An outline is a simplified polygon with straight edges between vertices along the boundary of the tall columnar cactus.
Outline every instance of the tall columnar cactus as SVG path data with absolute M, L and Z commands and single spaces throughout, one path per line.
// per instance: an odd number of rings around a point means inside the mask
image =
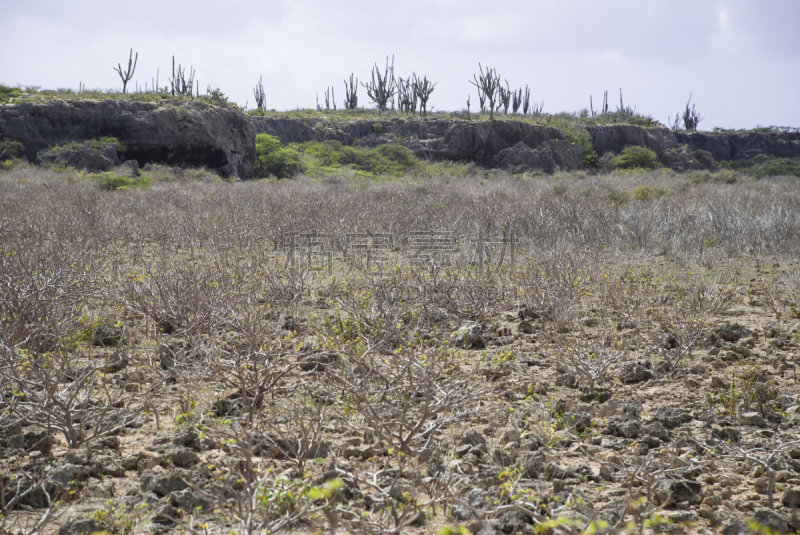
M 419 99 L 420 105 L 420 115 L 423 116 L 427 115 L 427 104 L 430 97 L 435 88 L 436 84 L 429 81 L 426 76 L 421 79 L 414 74 L 413 79 L 414 91 Z
M 481 64 L 479 62 L 480 76 L 474 75 L 474 81 L 469 81 L 478 88 L 479 99 L 481 102 L 481 109 L 484 110 L 484 102 L 488 102 L 490 111 L 490 120 L 493 120 L 493 113 L 497 103 L 498 91 L 500 87 L 500 77 L 494 69 L 489 68 L 484 72 Z
M 119 67 L 113 68 L 119 75 L 122 80 L 123 84 L 123 94 L 126 93 L 127 83 L 131 80 L 138 62 L 138 52 L 137 52 L 134 60 L 133 56 L 133 52 L 131 48 L 129 59 L 128 69 L 125 71 L 122 70 L 121 64 L 118 64 Z
M 257 104 L 258 110 L 263 110 L 265 105 L 265 93 L 262 81 L 264 76 L 261 76 L 257 85 L 254 89 L 254 96 Z
M 354 75 L 351 73 L 349 84 L 346 80 L 344 81 L 345 87 L 345 99 L 344 103 L 345 109 L 356 109 L 358 104 L 357 90 L 358 88 L 358 80 L 356 77 L 354 83 Z
M 390 66 L 387 56 L 386 67 L 382 76 L 377 65 L 373 66 L 372 75 L 372 81 L 368 84 L 361 83 L 365 88 L 370 99 L 378 106 L 379 116 L 387 109 L 387 105 L 397 92 L 397 83 L 394 74 L 394 55 Z

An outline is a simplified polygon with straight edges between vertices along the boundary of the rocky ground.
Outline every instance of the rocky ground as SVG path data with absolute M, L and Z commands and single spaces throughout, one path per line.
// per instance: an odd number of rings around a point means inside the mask
M 364 235 L 368 246 L 324 250 L 302 248 L 325 235 L 286 234 L 271 242 L 267 230 L 320 223 L 320 213 L 358 229 L 357 218 L 376 210 L 384 216 L 443 201 L 428 191 L 405 199 L 381 190 L 317 191 L 327 210 L 308 210 L 312 190 L 282 195 L 275 185 L 238 191 L 231 185 L 165 187 L 146 191 L 91 192 L 78 185 L 2 184 L 7 197 L 1 267 L 0 454 L 3 508 L 0 532 L 119 533 L 222 532 L 373 533 L 592 533 L 647 532 L 686 533 L 793 532 L 800 529 L 794 510 L 800 503 L 800 422 L 796 362 L 800 335 L 798 266 L 791 250 L 751 255 L 723 250 L 723 234 L 704 235 L 701 256 L 633 248 L 623 232 L 611 248 L 556 240 L 554 246 L 520 229 L 515 242 L 501 224 L 477 234 L 456 233 L 447 249 L 424 248 L 398 223 L 392 245 L 384 249 L 374 228 Z M 555 198 L 549 193 L 528 201 L 587 208 L 581 195 Z M 725 188 L 728 207 L 756 199 L 750 189 Z M 479 188 L 473 195 L 484 202 L 473 217 L 492 212 L 493 202 Z M 242 224 L 238 217 L 262 218 L 284 209 L 262 227 Z M 367 197 L 373 205 L 351 213 L 346 207 Z M 661 208 L 645 203 L 635 209 L 653 215 Z M 226 209 L 227 195 L 239 203 L 240 211 Z M 761 226 L 762 232 L 775 235 L 778 227 Z

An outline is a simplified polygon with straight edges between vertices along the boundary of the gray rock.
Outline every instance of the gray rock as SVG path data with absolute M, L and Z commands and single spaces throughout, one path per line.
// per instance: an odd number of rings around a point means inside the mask
M 487 443 L 485 439 L 477 430 L 473 429 L 468 429 L 464 434 L 460 442 L 461 445 L 466 445 L 475 446 L 486 450 L 487 446 Z
M 141 164 L 153 162 L 176 166 L 204 166 L 226 176 L 235 175 L 245 179 L 251 177 L 255 160 L 255 130 L 247 115 L 233 108 L 212 106 L 198 101 L 176 101 L 148 102 L 106 99 L 101 101 L 81 100 L 56 100 L 0 106 L 0 134 L 25 145 L 27 158 L 33 159 L 39 151 L 64 142 L 81 142 L 112 135 L 127 146 L 123 157 Z
M 642 382 L 651 379 L 653 375 L 651 371 L 638 363 L 634 362 L 629 362 L 623 366 L 620 372 L 620 377 L 622 381 L 629 384 Z
M 583 152 L 580 146 L 565 140 L 551 139 L 545 143 L 549 148 L 558 167 L 562 171 L 576 170 L 583 168 Z
M 541 147 L 534 149 L 530 148 L 525 143 L 521 142 L 511 147 L 503 150 L 495 156 L 492 162 L 492 167 L 520 172 L 525 171 L 541 171 L 548 174 L 554 174 L 556 167 L 556 163 L 550 150 L 545 147 Z
M 193 450 L 182 446 L 172 446 L 165 449 L 163 453 L 165 459 L 168 459 L 174 466 L 181 467 L 186 467 L 199 462 L 200 458 Z
M 628 146 L 638 146 L 650 149 L 659 154 L 667 150 L 676 148 L 677 144 L 673 135 L 667 128 L 661 127 L 646 128 L 627 124 L 623 125 L 602 125 L 588 126 L 587 129 L 592 137 L 594 150 L 600 156 L 610 153 L 619 153 Z
M 71 464 L 76 465 L 89 465 L 93 456 L 92 452 L 85 448 L 75 448 L 77 449 L 72 449 L 67 452 L 64 458 L 65 461 Z
M 700 483 L 691 480 L 671 479 L 661 479 L 655 485 L 653 491 L 654 502 L 661 507 L 667 507 L 685 502 L 691 505 L 698 505 L 703 501 L 702 486 Z
M 492 160 L 493 167 L 520 172 L 527 171 L 540 171 L 551 174 L 561 170 L 574 170 L 582 167 L 582 151 L 580 147 L 565 140 L 544 141 L 537 148 L 531 148 L 525 142 L 520 142 L 512 147 L 500 151 Z
M 129 160 L 122 163 L 119 167 L 119 171 L 122 173 L 127 173 L 130 177 L 135 177 L 140 175 L 140 170 L 138 162 L 135 160 Z
M 761 414 L 757 412 L 749 412 L 743 413 L 740 417 L 740 421 L 741 425 L 753 426 L 760 427 L 766 427 L 766 422 Z
M 453 340 L 458 347 L 469 348 L 481 348 L 485 347 L 485 340 L 482 328 L 478 323 L 470 322 L 459 328 Z
M 592 425 L 592 419 L 590 415 L 584 412 L 579 412 L 577 413 L 566 413 L 564 414 L 566 421 L 570 424 L 575 428 L 576 432 L 581 433 L 583 432 Z
M 302 143 L 317 140 L 317 134 L 314 128 L 306 124 L 303 120 L 291 118 L 271 117 L 251 117 L 250 120 L 254 127 L 256 134 L 265 133 L 279 138 L 281 142 L 285 144 L 292 143 Z
M 197 450 L 200 449 L 201 444 L 198 440 L 198 435 L 194 428 L 191 427 L 178 432 L 177 433 L 172 440 L 172 444 L 176 446 L 183 446 Z
M 116 494 L 116 488 L 114 482 L 109 480 L 101 481 L 87 486 L 86 490 L 83 496 L 87 498 L 101 498 L 105 499 L 114 498 Z
M 530 478 L 537 478 L 539 473 L 543 470 L 544 456 L 541 452 L 524 451 L 519 454 L 518 463 L 522 468 L 525 477 Z
M 98 456 L 95 461 L 97 469 L 104 475 L 112 477 L 125 477 L 125 469 L 110 456 Z
M 711 433 L 712 437 L 726 442 L 730 441 L 734 443 L 739 443 L 741 436 L 740 430 L 735 427 L 723 427 L 712 429 Z
M 535 327 L 530 321 L 524 320 L 522 321 L 521 321 L 518 327 L 518 330 L 523 333 L 528 334 L 533 334 L 535 331 Z
M 146 473 L 141 476 L 141 489 L 146 492 L 152 492 L 161 497 L 166 496 L 172 493 L 186 489 L 189 486 L 184 479 L 188 479 L 188 475 L 182 471 L 176 470 L 167 472 Z
M 754 518 L 759 524 L 768 528 L 775 534 L 784 534 L 788 532 L 788 526 L 785 518 L 776 511 L 765 508 L 760 508 L 755 511 Z
M 713 171 L 717 168 L 712 153 L 701 150 L 691 151 L 681 147 L 667 150 L 658 155 L 662 165 L 678 172 L 685 172 L 695 170 L 706 170 Z
M 49 455 L 55 442 L 55 437 L 51 434 L 47 432 L 45 428 L 37 426 L 28 426 L 22 433 L 21 447 L 28 451 L 39 451 L 46 455 Z
M 667 430 L 663 427 L 661 423 L 657 421 L 654 421 L 642 427 L 642 432 L 661 441 L 666 442 L 670 440 Z
M 50 148 L 40 151 L 36 157 L 37 163 L 42 164 L 47 163 L 95 172 L 102 171 L 108 171 L 119 163 L 115 145 L 110 144 L 81 144 Z
M 641 425 L 638 421 L 617 416 L 613 416 L 607 420 L 607 434 L 609 434 L 625 438 L 634 438 L 638 437 L 642 430 Z
M 212 508 L 212 504 L 208 500 L 201 496 L 198 496 L 190 487 L 183 490 L 174 492 L 170 494 L 170 503 L 175 507 L 182 508 L 185 512 L 190 513 L 199 507 L 206 511 L 210 510 Z
M 711 153 L 715 161 L 723 161 L 746 158 L 750 158 L 758 154 L 764 154 L 775 157 L 788 158 L 795 158 L 800 157 L 800 134 L 795 132 L 724 132 L 720 133 L 700 132 L 687 133 L 679 132 L 674 134 L 677 143 L 688 146 L 692 150 L 703 150 Z
M 683 424 L 692 420 L 692 417 L 686 412 L 680 409 L 672 408 L 673 407 L 660 406 L 653 415 L 652 420 L 659 422 L 668 429 L 673 429 Z
M 324 371 L 328 365 L 340 362 L 340 357 L 337 353 L 329 352 L 323 352 L 310 355 L 304 358 L 300 364 L 300 369 L 304 371 Z M 298 330 L 296 329 L 286 329 L 289 330 Z
M 107 532 L 107 526 L 95 520 L 89 519 L 82 519 L 68 522 L 61 527 L 58 532 L 58 535 L 86 535 L 99 532 Z
M 784 506 L 791 508 L 800 508 L 800 490 L 793 488 L 787 488 L 784 492 L 781 500 Z
M 536 533 L 531 524 L 532 519 L 527 515 L 519 511 L 512 510 L 502 513 L 497 521 L 497 527 L 501 532 L 506 533 L 520 534 L 525 533 Z
M 47 469 L 45 473 L 45 487 L 52 496 L 56 493 L 72 487 L 79 481 L 85 480 L 89 475 L 90 471 L 88 467 L 69 464 L 69 463 L 58 462 Z
M 537 148 L 546 141 L 553 140 L 565 140 L 564 134 L 555 128 L 529 124 L 519 121 L 510 120 L 506 121 L 465 122 L 458 121 L 452 124 L 444 135 L 442 140 L 431 147 L 430 154 L 434 159 L 463 160 L 473 161 L 487 166 L 501 151 L 514 146 L 521 142 L 533 149 Z
M 21 476 L 17 479 L 12 480 L 9 475 L 3 474 L 0 478 L 2 480 L 3 492 L 2 498 L 7 505 L 15 497 L 19 496 L 17 503 L 21 506 L 29 507 L 35 509 L 42 509 L 48 507 L 50 500 L 47 493 L 42 485 L 35 483 L 33 479 L 25 475 Z
M 743 338 L 752 337 L 757 338 L 758 334 L 737 323 L 730 324 L 729 322 L 716 328 L 713 332 L 718 338 L 727 342 L 737 342 Z

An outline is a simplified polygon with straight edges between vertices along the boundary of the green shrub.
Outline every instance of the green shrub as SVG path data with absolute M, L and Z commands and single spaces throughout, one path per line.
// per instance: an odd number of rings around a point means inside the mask
M 304 171 L 304 166 L 299 153 L 294 149 L 289 147 L 285 147 L 276 136 L 265 134 L 258 134 L 256 137 L 256 148 L 257 160 L 255 168 L 255 172 L 258 177 L 265 178 L 270 176 L 274 176 L 278 178 L 289 178 L 298 174 Z
M 17 159 L 21 157 L 24 153 L 25 149 L 21 143 L 13 141 L 0 141 L 0 160 L 13 159 Z
M 777 158 L 764 161 L 751 170 L 750 173 L 754 178 L 759 179 L 771 176 L 789 176 L 800 177 L 800 161 L 786 158 Z M 752 160 L 755 162 L 755 158 Z
M 612 168 L 621 169 L 654 169 L 660 165 L 657 155 L 654 151 L 643 147 L 635 146 L 629 146 L 624 149 L 621 154 L 615 157 L 611 161 Z
M 86 146 L 95 149 L 101 149 L 105 145 L 109 144 L 113 144 L 118 152 L 123 152 L 126 150 L 126 146 L 115 137 L 103 137 L 87 141 L 83 144 Z
M 0 103 L 10 102 L 11 98 L 21 96 L 22 92 L 19 88 L 7 86 L 0 84 Z
M 311 141 L 303 144 L 299 147 L 303 154 L 309 175 L 328 175 L 340 172 L 342 167 L 348 168 L 364 176 L 385 175 L 398 176 L 418 168 L 420 164 L 411 150 L 404 146 L 393 144 L 380 145 L 374 148 L 354 146 L 346 146 L 337 141 L 329 141 L 321 142 Z
M 124 189 L 144 189 L 152 185 L 152 180 L 148 177 L 143 176 L 135 177 L 122 176 L 112 172 L 105 172 L 94 175 L 98 189 L 110 191 Z
M 418 162 L 413 152 L 407 147 L 395 144 L 378 145 L 374 150 L 386 159 L 394 164 L 394 166 L 398 166 L 405 170 L 410 169 L 416 166 Z
M 640 186 L 634 188 L 631 192 L 631 198 L 638 201 L 648 201 L 662 196 L 666 194 L 666 191 L 660 188 L 656 188 L 648 185 Z
M 341 148 L 344 146 L 339 141 L 331 140 L 322 143 L 314 141 L 304 143 L 301 148 L 305 154 L 314 157 L 322 167 L 330 167 L 339 166 L 342 157 Z
M 255 142 L 257 156 L 264 156 L 281 148 L 284 147 L 279 138 L 275 136 L 262 133 L 256 135 Z
M 278 178 L 289 178 L 303 172 L 305 168 L 298 152 L 292 148 L 284 147 L 258 159 L 256 170 L 258 176 L 265 178 L 269 176 L 274 176 Z

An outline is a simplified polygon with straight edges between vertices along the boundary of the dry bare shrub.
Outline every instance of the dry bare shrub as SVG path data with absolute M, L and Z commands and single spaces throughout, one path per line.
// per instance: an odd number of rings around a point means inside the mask
M 353 533 L 375 533 L 400 534 L 411 528 L 424 526 L 426 519 L 426 512 L 431 511 L 435 516 L 438 506 L 445 510 L 450 501 L 449 495 L 453 494 L 454 476 L 447 472 L 438 460 L 430 462 L 436 468 L 423 469 L 420 465 L 408 461 L 400 452 L 391 452 L 389 456 L 389 464 L 373 463 L 371 467 L 344 466 L 334 465 L 331 475 L 336 474 L 351 487 L 362 489 L 367 493 L 364 495 L 365 509 L 361 514 L 349 508 L 340 507 L 335 510 L 337 522 L 340 517 L 343 524 Z
M 50 432 L 61 432 L 70 448 L 76 447 L 89 440 L 114 434 L 126 427 L 140 422 L 141 408 L 133 406 L 135 397 L 124 393 L 120 387 L 114 384 L 107 367 L 95 367 L 83 356 L 61 351 L 38 355 L 23 350 L 17 351 L 5 349 L 0 352 L 0 378 L 13 388 L 12 398 L 4 409 L 8 416 L 4 425 L 22 424 L 43 426 Z
M 474 413 L 482 388 L 474 383 L 478 365 L 468 363 L 462 354 L 437 341 L 429 343 L 410 344 L 402 346 L 389 355 L 375 354 L 369 346 L 361 345 L 362 353 L 356 353 L 357 346 L 344 349 L 344 361 L 340 369 L 327 373 L 328 381 L 343 391 L 337 402 L 346 413 L 358 416 L 347 421 L 347 425 L 359 432 L 374 436 L 387 446 L 409 457 L 416 457 L 433 444 L 438 432 Z
M 171 260 L 148 264 L 143 273 L 129 274 L 121 283 L 120 301 L 133 312 L 140 314 L 153 322 L 158 332 L 166 334 L 182 334 L 186 336 L 193 336 L 211 333 L 227 324 L 236 316 L 235 303 L 244 291 L 242 276 L 235 267 L 221 258 L 209 258 L 202 262 L 198 261 Z
M 592 291 L 596 275 L 596 269 L 587 253 L 575 253 L 560 249 L 545 255 L 541 258 L 535 258 L 517 270 L 515 278 L 521 302 L 534 313 L 546 320 L 554 322 L 560 327 L 565 327 L 572 323 L 576 314 Z
M 722 314 L 732 303 L 736 294 L 734 287 L 722 280 L 706 281 L 697 278 L 683 281 L 674 281 L 670 284 L 663 286 L 657 301 L 651 301 L 645 315 L 649 320 L 646 324 L 642 323 L 640 327 L 648 347 L 663 359 L 669 372 L 675 370 L 684 358 L 691 355 L 693 350 L 708 334 L 711 317 Z
M 326 319 L 324 325 L 329 335 L 340 336 L 352 341 L 358 338 L 365 338 L 372 345 L 382 350 L 390 350 L 399 346 L 408 335 L 419 323 L 419 316 L 424 298 L 424 288 L 420 288 L 412 272 L 397 268 L 387 273 L 378 273 L 366 271 L 355 272 L 340 279 L 333 290 L 334 297 L 337 307 L 344 315 Z
M 584 333 L 563 337 L 558 343 L 559 350 L 560 356 L 558 366 L 579 378 L 584 389 L 590 392 L 594 392 L 596 383 L 604 384 L 611 382 L 619 376 L 622 367 L 629 359 L 628 352 L 625 347 L 613 340 L 609 333 L 602 333 L 595 339 L 591 339 Z
M 756 290 L 764 305 L 780 320 L 793 319 L 800 319 L 800 270 L 795 270 L 787 275 L 770 282 L 760 281 L 756 286 Z
M 599 285 L 598 297 L 602 309 L 611 313 L 617 321 L 617 325 L 620 330 L 624 326 L 635 326 L 646 308 L 652 303 L 655 295 L 658 291 L 660 284 L 660 277 L 649 268 L 629 268 L 617 277 L 613 271 L 606 273 L 598 279 Z
M 327 440 L 329 433 L 327 429 L 334 412 L 330 405 L 333 400 L 320 393 L 318 385 L 305 385 L 295 389 L 287 395 L 279 396 L 258 414 L 258 428 L 269 451 L 268 457 L 286 459 L 295 464 L 299 473 L 304 473 L 307 461 L 327 456 L 330 444 Z
M 252 423 L 257 409 L 261 408 L 267 398 L 274 399 L 276 394 L 293 388 L 294 373 L 299 363 L 295 360 L 296 352 L 291 349 L 292 334 L 282 336 L 265 327 L 265 322 L 256 318 L 249 318 L 246 323 L 244 333 L 232 340 L 206 352 L 207 358 L 205 368 L 208 374 L 208 379 L 216 380 L 229 389 L 235 389 L 235 395 L 222 404 L 218 403 L 218 412 L 227 413 L 246 412 L 248 421 Z
M 43 479 L 25 471 L 12 475 L 0 475 L 0 533 L 12 535 L 33 535 L 41 532 L 65 513 L 63 503 L 67 497 L 50 493 Z M 39 502 L 43 511 L 34 513 L 29 502 Z
M 195 486 L 193 490 L 215 506 L 215 510 L 222 520 L 236 525 L 241 533 L 249 535 L 264 533 L 275 533 L 301 523 L 308 522 L 313 513 L 329 507 L 339 485 L 336 481 L 316 487 L 305 482 L 302 476 L 294 478 L 288 475 L 277 474 L 256 454 L 263 449 L 264 443 L 259 437 L 260 431 L 242 423 L 228 421 L 219 426 L 205 429 L 208 435 L 222 442 L 231 458 L 224 466 L 211 465 L 205 470 L 206 483 L 201 487 Z
M 0 345 L 11 352 L 16 348 L 24 348 L 35 353 L 44 353 L 67 345 L 81 324 L 82 308 L 93 295 L 95 290 L 95 271 L 98 267 L 91 255 L 65 251 L 54 248 L 30 246 L 12 246 L 0 250 Z
M 508 273 L 495 271 L 482 274 L 473 269 L 460 270 L 450 269 L 445 269 L 434 282 L 438 288 L 430 294 L 430 300 L 448 313 L 451 318 L 459 320 L 466 319 L 480 322 L 497 315 L 502 311 L 509 309 L 512 305 L 516 296 L 513 287 L 508 281 Z
M 767 493 L 768 507 L 774 510 L 774 491 L 776 475 L 776 466 L 781 456 L 797 448 L 800 444 L 800 440 L 788 440 L 776 433 L 767 443 L 755 445 L 748 447 L 743 444 L 729 442 L 717 441 L 708 449 L 717 457 L 734 459 L 743 461 L 751 466 L 756 464 L 767 476 Z

